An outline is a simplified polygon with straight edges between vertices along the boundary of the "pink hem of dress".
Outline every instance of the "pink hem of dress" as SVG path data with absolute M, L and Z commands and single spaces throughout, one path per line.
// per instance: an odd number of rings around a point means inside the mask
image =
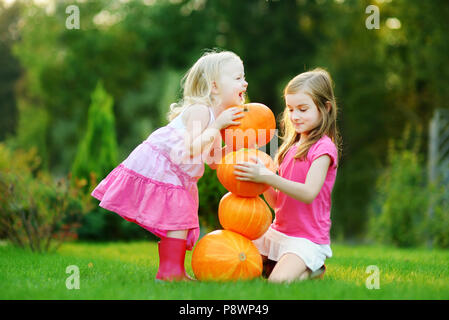
M 113 212 L 119 215 L 126 220 L 135 223 L 159 237 L 165 237 L 167 232 L 171 230 L 188 230 L 187 241 L 186 248 L 191 250 L 199 237 L 199 228 L 197 208 L 198 203 L 188 191 L 182 186 L 161 182 L 142 175 L 120 164 L 92 191 L 91 195 L 100 201 L 99 206 L 105 209 Z M 164 212 L 179 212 L 186 216 L 188 221 L 185 223 L 179 223 L 179 216 L 172 216 L 168 222 Z
M 121 211 L 110 207 L 107 208 L 101 205 L 100 202 L 99 206 L 118 215 L 127 221 L 131 222 L 136 224 L 160 238 L 166 237 L 168 231 L 174 231 L 171 229 L 166 229 L 154 228 L 145 225 L 136 220 L 127 217 L 126 214 L 117 211 Z M 190 251 L 192 250 L 199 237 L 200 230 L 198 226 L 193 226 L 189 225 L 184 227 L 181 226 L 179 230 L 188 230 L 186 241 L 186 249 Z M 90 194 L 98 200 L 101 201 L 101 197 L 98 192 Z

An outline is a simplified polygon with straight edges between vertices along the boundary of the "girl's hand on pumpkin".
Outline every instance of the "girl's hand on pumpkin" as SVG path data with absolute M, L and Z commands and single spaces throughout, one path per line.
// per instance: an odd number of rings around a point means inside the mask
M 259 158 L 255 157 L 250 158 L 255 161 L 255 163 L 247 162 L 240 162 L 235 165 L 234 168 L 235 169 L 234 174 L 236 175 L 236 179 L 242 181 L 249 181 L 259 183 L 265 183 L 268 176 L 275 174 L 267 168 L 266 168 L 263 162 Z
M 223 111 L 222 111 L 215 121 L 213 125 L 214 125 L 216 129 L 220 130 L 225 128 L 231 125 L 237 125 L 241 123 L 237 121 L 234 120 L 236 120 L 243 117 L 244 116 L 242 107 L 232 107 Z

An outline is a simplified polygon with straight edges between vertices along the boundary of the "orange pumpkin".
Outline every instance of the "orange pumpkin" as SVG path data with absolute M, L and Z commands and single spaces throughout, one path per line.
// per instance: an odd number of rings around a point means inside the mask
M 249 103 L 241 105 L 244 109 L 244 117 L 238 119 L 239 125 L 232 125 L 227 127 L 221 131 L 222 138 L 228 146 L 232 144 L 232 150 L 235 151 L 244 148 L 257 148 L 256 145 L 260 147 L 266 145 L 272 138 L 275 132 L 276 124 L 275 117 L 272 111 L 265 105 L 258 103 Z
M 250 240 L 239 234 L 228 230 L 217 230 L 205 235 L 196 245 L 192 254 L 192 268 L 195 275 L 198 280 L 228 281 L 231 280 L 249 280 L 261 276 L 262 270 L 262 258 L 258 250 Z
M 250 157 L 256 156 L 262 161 L 267 168 L 274 172 L 275 172 L 275 166 L 273 161 L 269 155 L 259 150 L 253 149 L 240 149 L 240 150 L 228 153 L 221 161 L 218 165 L 217 170 L 217 176 L 222 185 L 229 191 L 241 197 L 254 197 L 259 195 L 266 191 L 270 186 L 266 184 L 237 180 L 234 174 L 234 165 L 239 162 L 255 162 Z
M 268 229 L 272 221 L 272 214 L 266 203 L 259 197 L 250 197 L 252 198 L 239 197 L 231 193 L 227 193 L 220 201 L 219 206 L 218 213 L 220 224 L 224 229 L 236 232 L 251 240 L 261 237 Z

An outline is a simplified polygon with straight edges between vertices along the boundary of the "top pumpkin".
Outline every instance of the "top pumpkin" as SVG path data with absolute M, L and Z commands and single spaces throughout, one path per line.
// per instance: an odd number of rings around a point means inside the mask
M 241 124 L 237 125 L 231 125 L 221 131 L 221 135 L 226 145 L 231 146 L 233 151 L 236 151 L 242 148 L 257 148 L 265 145 L 271 140 L 274 135 L 276 127 L 275 117 L 272 111 L 265 105 L 258 103 L 248 103 L 241 105 L 244 109 L 244 117 L 237 120 Z

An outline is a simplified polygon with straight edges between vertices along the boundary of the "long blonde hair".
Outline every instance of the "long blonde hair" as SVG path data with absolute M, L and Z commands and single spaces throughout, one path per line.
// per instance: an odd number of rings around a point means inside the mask
M 320 67 L 316 69 L 302 73 L 290 80 L 284 90 L 284 100 L 286 95 L 302 92 L 309 95 L 317 107 L 321 115 L 321 124 L 310 131 L 305 142 L 299 146 L 294 157 L 296 159 L 305 159 L 311 146 L 325 135 L 329 136 L 336 146 L 338 151 L 339 156 L 341 152 L 341 138 L 337 126 L 337 107 L 336 100 L 334 95 L 332 78 L 328 72 Z M 280 165 L 290 147 L 299 140 L 300 136 L 296 131 L 291 122 L 287 106 L 281 116 L 281 120 L 280 127 L 283 135 L 280 137 L 283 141 L 276 155 L 275 160 L 276 164 Z M 330 102 L 331 106 L 330 110 L 327 109 L 327 102 Z
M 209 106 L 219 103 L 212 95 L 213 82 L 218 79 L 223 63 L 233 59 L 237 59 L 241 61 L 240 57 L 231 51 L 223 51 L 219 52 L 215 50 L 204 53 L 188 71 L 182 79 L 180 84 L 183 88 L 183 99 L 177 103 L 171 104 L 168 118 L 170 121 L 178 115 L 187 107 L 193 104 L 203 104 Z

